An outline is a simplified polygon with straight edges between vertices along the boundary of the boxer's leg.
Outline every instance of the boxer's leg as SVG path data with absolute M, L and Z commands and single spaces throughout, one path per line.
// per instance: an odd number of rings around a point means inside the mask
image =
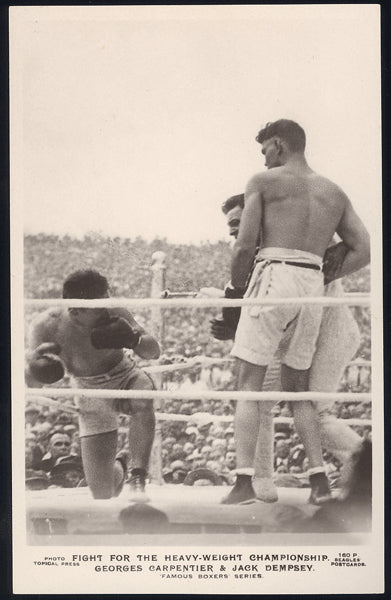
M 87 483 L 95 499 L 106 499 L 111 498 L 124 477 L 124 472 L 119 462 L 115 460 L 117 448 L 117 430 L 80 438 L 81 450 L 84 471 Z
M 80 441 L 83 467 L 86 480 L 94 498 L 109 498 L 120 493 L 126 474 L 126 462 L 123 457 L 120 462 L 116 460 L 117 444 L 117 415 L 114 405 L 114 401 L 96 398 L 80 398 L 77 403 L 79 410 Z
M 252 401 L 237 401 L 234 424 L 235 434 L 237 469 L 237 475 L 235 484 L 229 495 L 222 502 L 226 504 L 236 504 L 254 499 L 256 495 L 251 482 L 254 471 L 254 458 L 259 437 L 263 435 L 261 416 L 264 416 L 264 409 L 260 410 L 260 403 Z M 237 365 L 237 388 L 241 391 L 261 391 L 267 367 L 254 365 L 238 358 Z M 266 464 L 270 462 L 267 456 Z M 269 419 L 266 426 L 270 426 Z
M 316 409 L 311 401 L 292 402 L 295 426 L 304 446 L 309 463 L 309 471 L 310 483 L 312 490 L 310 498 L 310 502 L 317 504 L 321 504 L 331 499 L 330 491 L 326 474 L 324 469 L 318 415 Z M 289 392 L 295 392 L 308 391 L 309 374 L 309 370 L 297 370 L 283 364 L 281 372 L 283 390 Z
M 155 427 L 155 417 L 153 404 L 153 400 L 142 400 L 135 399 L 120 402 L 120 406 L 131 415 L 129 423 L 129 446 L 132 462 L 131 475 L 129 483 L 131 492 L 137 502 L 144 502 L 148 500 L 145 494 L 145 486 L 151 452 L 154 439 Z M 153 381 L 144 371 L 137 369 L 136 374 L 129 383 L 128 389 L 140 390 L 145 389 L 155 389 Z
M 152 400 L 132 400 L 132 408 L 131 417 L 129 425 L 129 446 L 132 458 L 132 468 L 143 469 L 147 474 L 150 455 L 154 438 L 155 424 L 155 418 Z

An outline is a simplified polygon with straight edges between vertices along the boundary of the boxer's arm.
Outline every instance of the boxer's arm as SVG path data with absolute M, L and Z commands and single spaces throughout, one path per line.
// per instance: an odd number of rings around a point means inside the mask
M 33 319 L 28 332 L 27 343 L 27 359 L 42 343 L 57 343 L 56 335 L 58 322 L 58 314 L 49 309 Z
M 253 263 L 257 245 L 259 242 L 259 237 L 262 215 L 262 179 L 259 175 L 255 177 L 249 183 L 246 190 L 245 203 L 241 219 L 238 236 L 234 247 L 231 268 L 231 282 L 234 288 L 244 288 Z
M 350 201 L 344 194 L 345 209 L 336 231 L 341 238 L 348 250 L 339 270 L 339 278 L 348 275 L 362 268 L 368 264 L 370 260 L 370 239 L 368 231 L 359 217 L 354 210 Z
M 139 342 L 132 350 L 141 358 L 148 359 L 157 359 L 160 355 L 160 347 L 156 338 L 148 334 L 144 328 L 135 320 L 131 312 L 125 308 L 120 307 L 118 308 L 110 309 L 110 316 L 116 316 L 125 319 L 133 329 L 137 331 L 141 334 Z
M 30 337 L 31 345 L 29 340 L 29 345 L 25 353 L 25 384 L 29 387 L 42 387 L 43 383 L 35 379 L 30 370 L 30 365 L 33 359 L 33 353 L 36 347 L 37 347 L 41 344 L 35 342 L 39 339 L 39 338 L 36 332 L 32 332 Z
M 50 310 L 39 315 L 32 322 L 28 335 L 28 340 L 27 349 L 25 357 L 25 378 L 26 384 L 30 387 L 40 387 L 45 383 L 53 383 L 59 380 L 63 377 L 65 372 L 63 363 L 58 356 L 61 352 L 61 348 L 58 344 L 56 339 L 57 323 L 57 314 Z
M 205 288 L 200 288 L 200 289 L 196 297 L 199 298 L 224 298 L 224 290 L 220 289 L 221 288 L 209 287 L 203 287 Z

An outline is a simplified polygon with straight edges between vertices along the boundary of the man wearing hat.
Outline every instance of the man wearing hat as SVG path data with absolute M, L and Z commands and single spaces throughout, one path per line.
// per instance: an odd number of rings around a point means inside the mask
M 60 487 L 70 488 L 77 487 L 81 480 L 83 479 L 84 475 L 81 459 L 73 456 L 69 456 L 59 460 L 55 466 L 52 469 L 50 473 L 50 484 Z
M 49 477 L 45 472 L 41 470 L 27 469 L 26 474 L 25 484 L 27 490 L 41 490 L 49 488 Z

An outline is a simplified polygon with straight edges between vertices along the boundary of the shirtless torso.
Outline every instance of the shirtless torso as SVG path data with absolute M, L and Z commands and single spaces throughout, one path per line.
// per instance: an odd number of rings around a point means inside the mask
M 310 169 L 304 158 L 300 160 L 292 159 L 285 164 L 256 175 L 250 179 L 246 191 L 244 208 L 239 232 L 233 255 L 232 270 L 232 282 L 235 287 L 243 287 L 251 266 L 256 247 L 259 241 L 262 248 L 274 247 L 301 250 L 323 257 L 333 235 L 337 233 L 349 249 L 340 272 L 340 276 L 348 274 L 367 264 L 369 257 L 369 239 L 367 231 L 352 206 L 346 194 L 334 183 Z
M 97 322 L 108 312 L 104 309 L 65 309 L 55 308 L 48 310 L 41 314 L 33 321 L 30 332 L 29 347 L 32 351 L 43 343 L 48 342 L 59 344 L 61 351 L 59 355 L 69 372 L 75 376 L 85 377 L 92 376 L 108 372 L 122 360 L 124 349 L 96 349 L 91 342 L 91 332 Z M 110 316 L 124 317 L 132 327 L 145 334 L 144 330 L 135 320 L 130 312 L 121 308 L 115 308 L 108 311 Z M 145 344 L 145 335 L 140 345 L 134 350 L 139 356 L 143 356 L 143 344 Z
M 344 194 L 335 184 L 308 169 L 296 172 L 286 167 L 280 167 L 256 176 L 249 183 L 246 194 L 250 201 L 252 195 L 258 196 L 260 190 L 262 195 L 262 206 L 261 243 L 262 247 L 277 247 L 297 249 L 312 253 L 323 257 L 325 251 L 342 218 L 347 202 Z

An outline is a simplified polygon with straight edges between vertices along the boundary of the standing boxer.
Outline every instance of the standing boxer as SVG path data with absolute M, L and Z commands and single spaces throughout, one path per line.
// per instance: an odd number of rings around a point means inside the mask
M 357 324 L 349 308 L 344 305 L 324 307 L 321 325 L 314 355 L 310 368 L 309 391 L 337 392 L 340 379 L 348 363 L 354 356 L 359 346 L 360 336 Z M 306 453 L 311 456 L 316 455 L 318 444 L 333 454 L 343 465 L 343 472 L 347 479 L 352 456 L 360 449 L 363 440 L 350 427 L 336 418 L 331 412 L 333 402 L 314 402 L 319 422 L 321 439 L 314 439 L 304 436 Z M 273 444 L 271 415 L 263 416 L 262 424 L 258 414 L 258 427 L 253 429 L 257 432 L 252 443 L 255 449 L 261 426 L 263 430 L 261 437 L 264 441 L 261 455 L 249 456 L 248 472 L 254 471 L 253 485 L 257 498 L 269 502 L 277 499 L 277 493 L 271 479 Z M 281 391 L 281 356 L 284 348 L 295 330 L 296 318 L 288 327 L 272 362 L 268 367 L 263 385 L 263 391 Z M 230 235 L 237 238 L 244 205 L 244 193 L 229 198 L 223 203 L 222 210 L 225 215 Z M 231 326 L 222 319 L 212 319 L 211 333 L 219 340 L 234 339 L 236 328 Z M 315 484 L 312 477 L 313 487 L 310 498 L 311 502 L 319 504 L 331 497 L 328 486 L 324 479 L 321 487 Z M 325 286 L 325 295 L 334 297 L 343 296 L 343 288 L 340 280 L 334 280 Z M 299 413 L 295 410 L 299 403 L 291 403 L 297 429 L 302 430 Z M 312 462 L 312 473 L 322 472 L 323 460 L 318 466 Z
M 323 258 L 335 232 L 342 238 L 343 257 L 337 276 L 341 277 L 369 264 L 369 236 L 346 195 L 336 184 L 314 172 L 307 164 L 304 153 L 306 140 L 304 131 L 296 122 L 282 119 L 268 125 L 260 131 L 256 139 L 261 145 L 268 171 L 254 176 L 247 185 L 244 208 L 237 240 L 234 248 L 231 272 L 231 285 L 226 290 L 226 297 L 274 298 L 319 296 L 323 294 L 324 283 L 322 269 Z M 254 306 L 242 309 L 232 354 L 237 358 L 239 390 L 262 390 L 266 371 L 290 323 L 296 318 L 295 330 L 281 357 L 281 383 L 284 391 L 308 391 L 310 370 L 322 319 L 322 305 L 290 305 Z M 226 502 L 239 502 L 255 496 L 251 481 L 251 474 L 240 470 L 246 469 L 250 456 L 255 454 L 253 439 L 257 436 L 257 452 L 262 451 L 265 441 L 256 430 L 260 412 L 271 410 L 252 402 L 241 401 L 237 403 L 235 422 L 238 473 L 235 485 Z M 320 439 L 320 430 L 312 402 L 300 402 L 296 409 L 303 427 L 299 436 L 314 440 Z M 325 472 L 313 472 L 311 480 L 312 489 L 320 490 L 320 497 L 327 485 Z M 322 462 L 320 443 L 312 458 L 314 465 Z M 246 284 L 257 246 L 256 264 L 247 288 Z M 265 475 L 265 486 L 271 479 Z

